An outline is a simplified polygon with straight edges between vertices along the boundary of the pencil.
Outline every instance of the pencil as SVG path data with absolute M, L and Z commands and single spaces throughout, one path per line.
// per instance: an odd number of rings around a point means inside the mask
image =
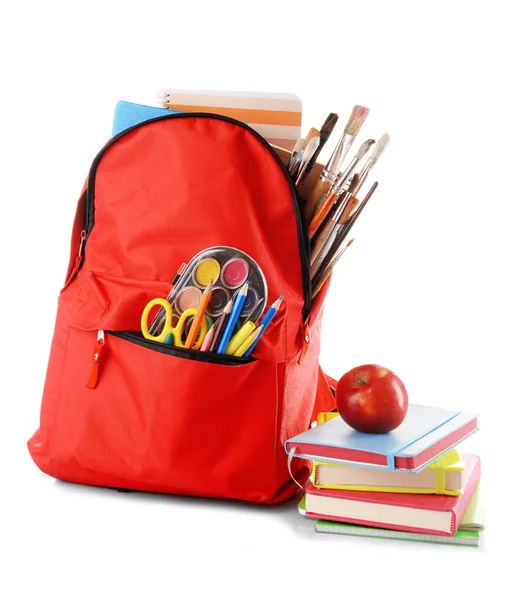
M 255 347 L 260 338 L 273 319 L 277 313 L 283 300 L 283 296 L 280 296 L 270 307 L 266 312 L 259 324 L 258 328 L 262 327 L 261 333 L 257 337 L 252 345 L 247 350 L 244 355 L 248 357 L 251 353 Z
M 261 325 L 248 336 L 242 344 L 235 352 L 233 356 L 239 357 L 243 356 L 248 349 L 257 341 L 261 334 L 264 329 L 264 325 Z
M 209 351 L 212 341 L 213 340 L 216 327 L 216 323 L 214 323 L 206 335 L 201 346 L 200 351 Z
M 211 279 L 203 294 L 199 305 L 193 322 L 186 339 L 185 348 L 190 349 L 194 344 L 198 335 L 203 319 L 204 319 L 206 310 L 212 293 L 213 282 Z
M 216 323 L 216 328 L 212 342 L 210 348 L 210 352 L 215 352 L 225 326 L 227 322 L 232 309 L 233 304 L 233 300 L 230 300 L 225 307 L 222 314 L 221 314 Z
M 226 324 L 217 349 L 217 354 L 223 354 L 225 351 L 233 331 L 236 322 L 240 314 L 248 292 L 248 279 L 238 292 L 229 317 Z

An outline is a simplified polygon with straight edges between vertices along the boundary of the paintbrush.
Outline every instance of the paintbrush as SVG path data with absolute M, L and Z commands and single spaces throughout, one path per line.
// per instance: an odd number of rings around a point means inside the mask
M 304 138 L 298 138 L 288 160 L 287 165 L 288 170 L 290 170 L 293 163 L 296 159 L 303 148 L 304 140 Z
M 304 173 L 306 167 L 314 153 L 318 147 L 320 138 L 317 131 L 317 137 L 312 137 L 306 146 L 302 154 L 302 157 L 295 181 L 295 185 L 298 185 L 300 182 Z
M 332 185 L 335 183 L 347 154 L 365 120 L 369 113 L 369 109 L 359 105 L 355 105 L 352 111 L 350 117 L 338 142 L 326 166 L 323 170 L 319 180 L 309 195 L 306 202 L 305 211 L 306 221 L 310 221 L 315 211 L 320 205 Z
M 345 239 L 348 234 L 370 198 L 378 187 L 378 182 L 375 182 L 366 195 L 352 216 L 346 221 L 336 237 L 336 238 L 324 257 L 320 266 L 312 280 L 312 282 L 318 282 L 318 281 Z
M 304 178 L 310 173 L 322 149 L 329 138 L 337 122 L 339 115 L 335 113 L 330 113 L 326 119 L 319 132 L 320 136 L 320 142 L 318 148 L 309 162 L 305 170 Z
M 333 269 L 341 257 L 350 245 L 354 242 L 354 238 L 347 242 L 343 242 L 335 256 L 324 271 L 319 279 L 316 283 L 312 291 L 312 299 L 314 299 L 330 275 Z
M 310 274 L 312 278 L 315 275 L 330 249 L 334 241 L 360 202 L 354 194 L 358 186 L 359 178 L 357 174 L 354 174 L 349 190 L 343 194 L 333 215 L 324 225 L 318 236 L 317 236 L 310 255 Z
M 359 172 L 359 181 L 357 191 L 359 191 L 368 176 L 388 145 L 390 140 L 390 137 L 388 133 L 385 133 L 375 144 L 370 155 L 367 159 L 365 163 Z
M 375 142 L 374 140 L 370 139 L 363 143 L 354 157 L 351 161 L 346 169 L 333 186 L 329 190 L 322 202 L 316 211 L 309 226 L 309 238 L 313 237 L 329 213 L 337 199 L 347 187 L 347 182 L 351 173 Z
M 308 133 L 306 137 L 302 139 L 302 145 L 289 170 L 292 175 L 297 179 L 301 173 L 302 164 L 303 152 L 307 147 L 310 141 L 320 135 L 316 128 L 311 128 Z

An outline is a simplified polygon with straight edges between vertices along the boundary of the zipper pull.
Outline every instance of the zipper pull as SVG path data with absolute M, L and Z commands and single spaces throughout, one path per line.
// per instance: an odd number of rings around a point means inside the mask
M 301 351 L 297 363 L 300 365 L 306 354 L 309 348 L 310 340 L 309 318 L 307 321 L 302 324 L 302 329 L 303 343 Z
M 98 330 L 98 334 L 96 343 L 94 347 L 93 357 L 93 362 L 89 376 L 85 386 L 90 389 L 94 389 L 96 387 L 99 375 L 99 371 L 100 363 L 101 358 L 104 347 L 104 330 Z
M 79 270 L 80 265 L 82 260 L 82 253 L 84 244 L 86 237 L 86 231 L 82 229 L 81 233 L 80 244 L 78 254 L 73 268 L 64 286 L 62 291 L 67 287 L 76 275 Z

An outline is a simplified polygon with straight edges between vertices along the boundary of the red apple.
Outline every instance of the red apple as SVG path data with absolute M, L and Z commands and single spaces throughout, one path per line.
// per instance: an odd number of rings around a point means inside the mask
M 388 369 L 379 365 L 369 364 L 356 367 L 342 376 L 338 383 L 336 391 L 336 402 L 338 411 L 343 420 L 353 428 L 363 433 L 386 433 L 395 429 L 404 421 L 408 408 L 408 395 L 403 383 L 395 373 Z

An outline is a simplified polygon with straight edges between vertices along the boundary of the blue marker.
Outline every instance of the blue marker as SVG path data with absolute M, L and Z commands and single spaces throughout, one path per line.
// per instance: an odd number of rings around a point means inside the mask
M 248 281 L 246 281 L 244 285 L 243 285 L 235 299 L 230 316 L 226 324 L 216 352 L 219 354 L 223 354 L 226 349 L 233 332 L 234 328 L 247 296 L 248 290 Z
M 244 356 L 248 357 L 260 339 L 271 322 L 275 316 L 280 306 L 284 296 L 280 296 L 271 306 L 265 314 L 258 326 L 259 328 L 262 324 L 264 326 L 256 340 L 252 344 L 245 353 Z

